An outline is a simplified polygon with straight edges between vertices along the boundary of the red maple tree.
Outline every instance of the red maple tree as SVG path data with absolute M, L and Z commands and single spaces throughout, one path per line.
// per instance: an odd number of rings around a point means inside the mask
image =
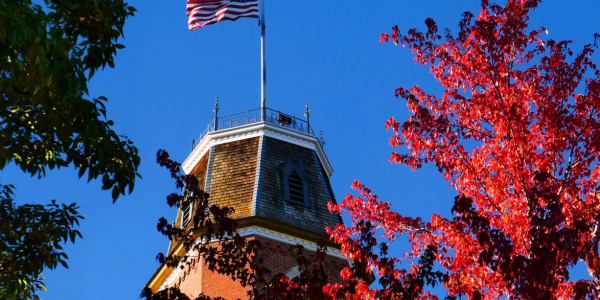
M 435 214 L 429 222 L 405 217 L 390 210 L 389 204 L 382 202 L 360 183 L 353 183 L 363 197 L 347 196 L 341 205 L 331 205 L 331 211 L 348 210 L 355 224 L 369 222 L 368 232 L 385 229 L 384 237 L 392 240 L 403 234 L 408 234 L 413 249 L 403 259 L 413 263 L 411 270 L 396 270 L 391 262 L 400 260 L 359 250 L 365 248 L 349 237 L 364 236 L 365 228 L 340 226 L 331 232 L 338 242 L 343 243 L 346 253 L 364 261 L 385 280 L 382 289 L 359 289 L 364 298 L 392 297 L 401 298 L 404 292 L 387 283 L 416 277 L 420 270 L 417 258 L 431 248 L 446 277 L 442 280 L 450 296 L 475 299 L 597 299 L 600 294 L 600 257 L 598 251 L 600 236 L 600 164 L 600 72 L 590 58 L 598 46 L 599 34 L 576 55 L 569 48 L 570 41 L 543 40 L 544 28 L 528 30 L 528 14 L 538 6 L 539 0 L 510 0 L 504 7 L 484 0 L 477 18 L 469 12 L 463 14 L 458 34 L 453 36 L 448 29 L 441 35 L 433 19 L 426 19 L 427 33 L 412 29 L 403 35 L 396 25 L 391 35 L 384 33 L 380 39 L 411 48 L 417 64 L 427 65 L 445 91 L 439 96 L 429 94 L 417 86 L 397 89 L 396 96 L 405 99 L 412 115 L 402 123 L 390 117 L 385 126 L 396 134 L 389 140 L 393 147 L 406 146 L 407 152 L 391 154 L 390 161 L 418 169 L 427 163 L 433 163 L 460 195 L 455 198 L 452 220 Z M 587 264 L 590 280 L 570 281 L 570 270 L 580 260 Z M 421 298 L 437 298 L 421 291 Z
M 385 126 L 396 134 L 389 140 L 393 147 L 406 147 L 407 151 L 392 154 L 389 161 L 409 166 L 413 171 L 428 163 L 434 163 L 459 195 L 454 200 L 452 220 L 435 214 L 430 221 L 402 216 L 357 181 L 352 186 L 360 192 L 358 198 L 348 194 L 341 204 L 329 203 L 332 213 L 350 213 L 351 224 L 328 228 L 331 238 L 342 245 L 342 252 L 355 263 L 341 272 L 344 284 L 327 284 L 320 270 L 324 249 L 310 262 L 299 257 L 306 267 L 298 284 L 279 274 L 269 279 L 267 270 L 253 263 L 253 258 L 260 250 L 260 244 L 249 244 L 235 233 L 235 222 L 227 218 L 228 208 L 210 208 L 225 230 L 218 235 L 245 259 L 243 264 L 235 264 L 217 256 L 213 258 L 216 269 L 229 274 L 240 274 L 241 282 L 253 286 L 251 297 L 258 299 L 438 299 L 425 286 L 443 284 L 450 299 L 597 299 L 600 295 L 600 182 L 600 73 L 590 58 L 600 38 L 599 34 L 576 55 L 569 48 L 569 41 L 543 40 L 544 28 L 528 30 L 528 14 L 538 6 L 540 0 L 510 0 L 503 6 L 483 0 L 478 17 L 468 12 L 463 14 L 458 34 L 454 35 L 447 30 L 440 34 L 434 20 L 426 19 L 427 33 L 412 29 L 403 35 L 396 25 L 391 35 L 383 34 L 380 40 L 410 47 L 415 56 L 415 62 L 428 66 L 445 91 L 440 97 L 427 93 L 417 86 L 397 89 L 396 96 L 405 99 L 412 115 L 402 123 L 390 117 Z M 406 234 L 413 248 L 402 257 L 389 257 L 388 243 Z M 579 260 L 585 262 L 591 279 L 574 281 L 570 279 L 570 271 Z M 144 294 L 148 299 L 185 299 L 175 289 L 158 295 Z M 380 286 L 372 289 L 363 279 L 369 272 L 377 275 Z M 171 237 L 181 236 L 162 220 L 158 229 Z M 181 188 L 187 185 L 188 178 L 172 171 Z M 179 205 L 186 198 L 174 195 L 169 203 Z M 178 263 L 181 258 L 160 258 Z M 410 263 L 411 267 L 405 270 L 400 263 Z M 208 205 L 205 194 L 199 201 Z M 205 224 L 205 219 L 196 219 L 197 224 Z M 251 273 L 240 272 L 250 266 Z M 197 249 L 212 254 L 200 245 Z M 383 237 L 376 235 L 383 229 Z

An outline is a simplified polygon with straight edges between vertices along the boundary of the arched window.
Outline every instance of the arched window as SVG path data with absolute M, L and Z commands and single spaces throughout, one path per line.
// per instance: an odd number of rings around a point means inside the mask
M 309 206 L 308 188 L 308 184 L 310 181 L 310 177 L 307 175 L 302 166 L 302 162 L 297 160 L 292 159 L 288 159 L 284 168 L 283 172 L 283 176 L 284 194 L 285 200 Z

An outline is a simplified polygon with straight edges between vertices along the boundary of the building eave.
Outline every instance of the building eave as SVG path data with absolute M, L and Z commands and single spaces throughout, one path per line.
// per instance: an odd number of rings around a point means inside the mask
M 328 248 L 328 254 L 334 256 L 345 259 L 341 253 L 341 246 L 332 241 L 326 236 L 300 229 L 286 224 L 260 217 L 254 216 L 237 220 L 237 231 L 243 236 L 252 236 L 257 235 L 269 238 L 273 238 L 289 244 L 302 244 L 310 250 L 314 250 L 310 245 L 320 240 L 324 241 Z M 158 292 L 161 286 L 167 278 L 172 272 L 174 268 L 170 267 L 164 262 L 150 279 L 146 285 L 154 293 Z M 182 257 L 186 254 L 182 239 L 173 249 L 169 255 L 176 255 Z M 206 228 L 190 228 L 187 233 L 196 239 L 206 232 Z
M 193 151 L 187 158 L 182 165 L 184 172 L 188 174 L 203 156 L 212 146 L 239 140 L 262 136 L 271 137 L 311 149 L 315 150 L 329 178 L 333 175 L 333 169 L 320 142 L 317 137 L 301 132 L 272 124 L 267 122 L 259 122 L 251 124 L 210 132 L 199 141 Z

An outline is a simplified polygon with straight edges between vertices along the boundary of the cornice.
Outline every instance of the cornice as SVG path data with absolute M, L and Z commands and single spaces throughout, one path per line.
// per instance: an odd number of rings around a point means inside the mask
M 265 122 L 260 122 L 247 125 L 212 132 L 207 134 L 194 149 L 182 165 L 184 171 L 187 175 L 210 148 L 215 145 L 251 138 L 262 136 L 270 137 L 284 141 L 314 150 L 317 154 L 329 178 L 333 173 L 333 169 L 317 137 L 269 123 Z
M 277 241 L 291 245 L 301 245 L 306 249 L 313 251 L 317 251 L 317 243 L 272 230 L 256 226 L 249 226 L 238 230 L 239 235 L 244 237 L 255 236 L 272 239 Z M 182 269 L 180 265 L 172 269 L 169 274 L 164 280 L 158 289 L 158 291 L 165 289 L 178 277 Z M 327 248 L 327 255 L 339 258 L 343 260 L 347 260 L 347 258 L 343 256 L 339 249 L 331 248 Z M 202 237 L 196 238 L 196 243 L 202 243 Z M 210 241 L 212 242 L 218 242 L 217 238 Z M 195 253 L 188 253 L 191 257 Z M 352 262 L 348 261 L 349 265 Z
M 276 240 L 292 245 L 299 244 L 312 251 L 316 251 L 316 241 L 323 240 L 328 247 L 327 254 L 342 259 L 347 260 L 341 253 L 340 245 L 333 242 L 326 236 L 300 229 L 293 226 L 256 216 L 236 220 L 238 224 L 237 232 L 242 236 L 259 236 Z M 170 285 L 178 275 L 181 269 L 179 266 L 175 268 L 163 264 L 155 273 L 149 281 L 146 286 L 152 289 L 153 293 Z M 183 257 L 186 253 L 181 240 L 168 255 L 176 255 Z M 201 235 L 206 232 L 206 228 L 190 228 L 188 233 L 198 241 Z
M 302 239 L 289 235 L 260 227 L 256 226 L 252 226 L 238 230 L 240 236 L 260 236 L 266 238 L 274 239 L 274 240 L 292 245 L 302 245 L 307 249 L 313 251 L 317 251 L 317 243 Z M 339 249 L 331 248 L 327 248 L 327 255 L 336 257 L 341 259 L 346 260 L 346 257 L 344 257 Z

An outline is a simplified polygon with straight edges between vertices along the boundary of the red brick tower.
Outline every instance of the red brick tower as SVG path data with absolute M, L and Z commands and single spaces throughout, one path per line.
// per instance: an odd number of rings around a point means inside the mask
M 322 239 L 328 241 L 325 226 L 333 226 L 342 220 L 328 212 L 327 203 L 335 200 L 329 180 L 333 171 L 323 148 L 323 140 L 316 137 L 307 120 L 309 112 L 307 107 L 305 120 L 267 109 L 266 117 L 261 121 L 261 110 L 257 109 L 217 118 L 209 126 L 196 143 L 192 152 L 182 165 L 185 173 L 196 175 L 200 182 L 199 188 L 210 194 L 210 202 L 221 206 L 234 207 L 240 235 L 261 241 L 264 264 L 275 274 L 284 272 L 291 278 L 298 274 L 296 263 L 288 250 L 291 245 L 302 244 L 309 253 L 316 248 L 316 241 Z M 180 268 L 170 268 L 163 264 L 146 285 L 154 292 L 176 285 L 190 297 L 194 298 L 201 293 L 213 297 L 219 296 L 228 299 L 247 298 L 246 290 L 227 277 L 211 272 L 206 266 L 199 264 L 184 277 Z M 339 271 L 349 263 L 341 254 L 338 246 L 330 243 L 327 261 L 331 279 L 339 278 Z M 192 228 L 193 206 L 179 210 L 175 225 L 187 229 L 190 234 L 201 234 L 202 228 Z M 185 249 L 181 243 L 169 244 L 169 254 L 185 255 Z

